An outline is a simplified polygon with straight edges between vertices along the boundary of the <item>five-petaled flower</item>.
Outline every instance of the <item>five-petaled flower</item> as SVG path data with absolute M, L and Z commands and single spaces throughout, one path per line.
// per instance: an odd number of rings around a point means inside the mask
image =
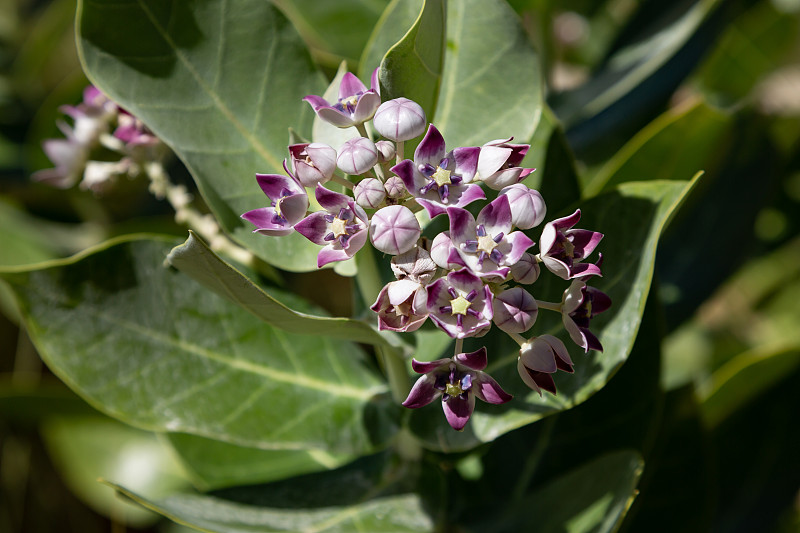
M 402 178 L 406 188 L 426 210 L 431 218 L 445 213 L 447 207 L 463 207 L 474 201 L 486 198 L 480 186 L 471 182 L 477 170 L 477 162 L 480 148 L 476 147 L 457 148 L 447 153 L 444 138 L 434 126 L 430 125 L 425 136 L 416 149 L 413 161 L 407 159 L 392 167 L 391 171 Z
M 353 126 L 358 126 L 371 119 L 381 103 L 377 79 L 377 69 L 372 73 L 371 88 L 367 88 L 356 76 L 349 72 L 345 73 L 340 83 L 338 100 L 332 104 L 320 96 L 309 95 L 302 99 L 309 103 L 320 118 L 331 124 L 340 128 L 345 128 Z
M 603 292 L 593 287 L 588 286 L 582 281 L 574 279 L 569 288 L 564 292 L 562 302 L 562 320 L 565 328 L 573 341 L 587 352 L 591 350 L 603 351 L 602 345 L 598 339 L 589 329 L 591 318 L 609 309 L 611 305 L 611 299 Z
M 518 372 L 523 381 L 532 389 L 541 396 L 541 388 L 556 395 L 555 383 L 551 374 L 561 370 L 573 374 L 573 364 L 568 352 L 562 341 L 551 335 L 545 334 L 531 339 L 522 345 L 518 361 Z
M 598 265 L 580 262 L 594 250 L 604 235 L 590 230 L 576 229 L 571 229 L 580 219 L 581 213 L 579 209 L 567 217 L 560 218 L 546 224 L 542 232 L 539 257 L 548 269 L 555 274 L 565 280 L 595 275 L 601 275 L 601 271 Z
M 403 405 L 408 408 L 417 408 L 427 405 L 441 396 L 443 410 L 448 423 L 456 430 L 461 431 L 468 421 L 473 411 L 476 397 L 487 403 L 502 404 L 512 399 L 511 395 L 505 392 L 495 380 L 483 371 L 487 365 L 487 353 L 485 347 L 471 353 L 460 353 L 451 358 L 443 359 L 427 362 L 412 361 L 413 370 L 422 375 L 414 385 Z
M 260 208 L 246 212 L 241 217 L 257 226 L 254 232 L 266 235 L 277 236 L 290 235 L 294 230 L 294 226 L 305 216 L 309 206 L 309 201 L 306 191 L 287 169 L 285 160 L 284 167 L 289 177 L 276 174 L 256 174 L 257 182 L 270 201 L 270 207 Z

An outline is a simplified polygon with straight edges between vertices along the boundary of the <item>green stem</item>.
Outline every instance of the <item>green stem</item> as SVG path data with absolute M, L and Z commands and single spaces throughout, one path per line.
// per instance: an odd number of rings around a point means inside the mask
M 400 353 L 388 347 L 376 347 L 376 352 L 387 377 L 392 393 L 393 399 L 399 403 L 405 400 L 410 390 L 410 381 L 405 361 Z M 364 303 L 368 307 L 374 303 L 383 286 L 371 246 L 365 246 L 355 256 L 358 270 L 356 281 Z
M 364 124 L 363 123 L 355 126 L 361 136 L 368 139 L 371 139 L 366 129 Z
M 395 143 L 396 153 L 396 164 L 399 164 L 404 158 L 404 141 L 398 141 Z
M 560 313 L 562 310 L 562 303 L 560 302 L 557 303 L 538 300 L 536 300 L 536 303 L 539 308 L 555 311 Z
M 330 180 L 341 185 L 351 190 L 355 187 L 354 186 L 350 181 L 345 178 L 338 175 L 339 174 L 334 174 Z

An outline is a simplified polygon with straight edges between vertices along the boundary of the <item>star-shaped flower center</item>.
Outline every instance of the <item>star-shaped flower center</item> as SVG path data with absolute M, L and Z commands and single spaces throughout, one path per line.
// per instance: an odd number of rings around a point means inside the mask
M 348 222 L 339 218 L 335 217 L 331 223 L 330 229 L 333 233 L 334 237 L 337 238 L 348 233 L 346 227 Z
M 477 237 L 478 244 L 476 249 L 487 254 L 491 254 L 492 252 L 499 244 L 495 241 L 491 235 L 487 234 L 486 235 Z
M 431 177 L 439 187 L 444 185 L 448 185 L 452 183 L 451 178 L 451 171 L 442 168 L 437 166 L 436 170 Z
M 452 309 L 451 315 L 466 315 L 470 306 L 471 306 L 471 302 L 464 297 L 463 295 L 459 295 L 457 298 L 450 300 L 450 305 Z
M 452 397 L 456 397 L 460 395 L 464 392 L 460 385 L 460 381 L 455 383 L 447 383 L 445 386 L 445 394 Z

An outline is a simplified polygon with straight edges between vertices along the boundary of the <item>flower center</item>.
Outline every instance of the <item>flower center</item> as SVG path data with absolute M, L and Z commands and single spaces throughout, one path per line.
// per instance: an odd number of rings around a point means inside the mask
M 330 229 L 333 232 L 334 238 L 337 238 L 348 233 L 347 230 L 347 221 L 339 218 L 335 217 L 331 223 Z
M 477 249 L 478 250 L 487 254 L 491 254 L 494 249 L 499 245 L 494 240 L 491 235 L 487 234 L 487 235 L 477 237 L 478 242 Z
M 460 381 L 455 383 L 447 383 L 445 386 L 445 393 L 449 396 L 454 397 L 458 396 L 464 392 L 460 385 Z
M 437 166 L 436 170 L 431 177 L 436 184 L 436 185 L 440 187 L 444 185 L 448 185 L 452 183 L 451 178 L 451 171 L 442 168 Z
M 466 315 L 472 303 L 463 296 L 464 295 L 460 295 L 456 298 L 451 300 L 450 299 L 451 315 Z

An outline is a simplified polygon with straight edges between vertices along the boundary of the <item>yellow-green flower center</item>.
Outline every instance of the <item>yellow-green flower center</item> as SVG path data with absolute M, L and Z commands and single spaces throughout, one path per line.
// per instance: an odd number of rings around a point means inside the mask
M 459 383 L 449 383 L 445 385 L 445 394 L 455 397 L 458 396 L 464 392 Z
M 282 198 L 277 199 L 275 203 L 274 210 L 275 214 L 280 217 L 284 217 L 283 216 L 281 208 L 281 204 L 284 198 L 285 197 L 280 197 Z
M 472 303 L 461 295 L 458 296 L 458 297 L 450 301 L 451 309 L 452 307 L 451 315 L 466 315 L 468 310 Z
M 347 235 L 346 227 L 347 221 L 341 219 L 337 217 L 335 217 L 330 226 L 332 233 L 333 231 L 334 238 L 337 238 L 343 235 Z
M 477 237 L 478 244 L 477 249 L 486 253 L 488 255 L 499 245 L 492 239 L 491 235 L 486 235 Z
M 448 185 L 452 183 L 450 177 L 452 172 L 437 166 L 437 170 L 436 170 L 431 177 L 435 182 L 439 186 Z

